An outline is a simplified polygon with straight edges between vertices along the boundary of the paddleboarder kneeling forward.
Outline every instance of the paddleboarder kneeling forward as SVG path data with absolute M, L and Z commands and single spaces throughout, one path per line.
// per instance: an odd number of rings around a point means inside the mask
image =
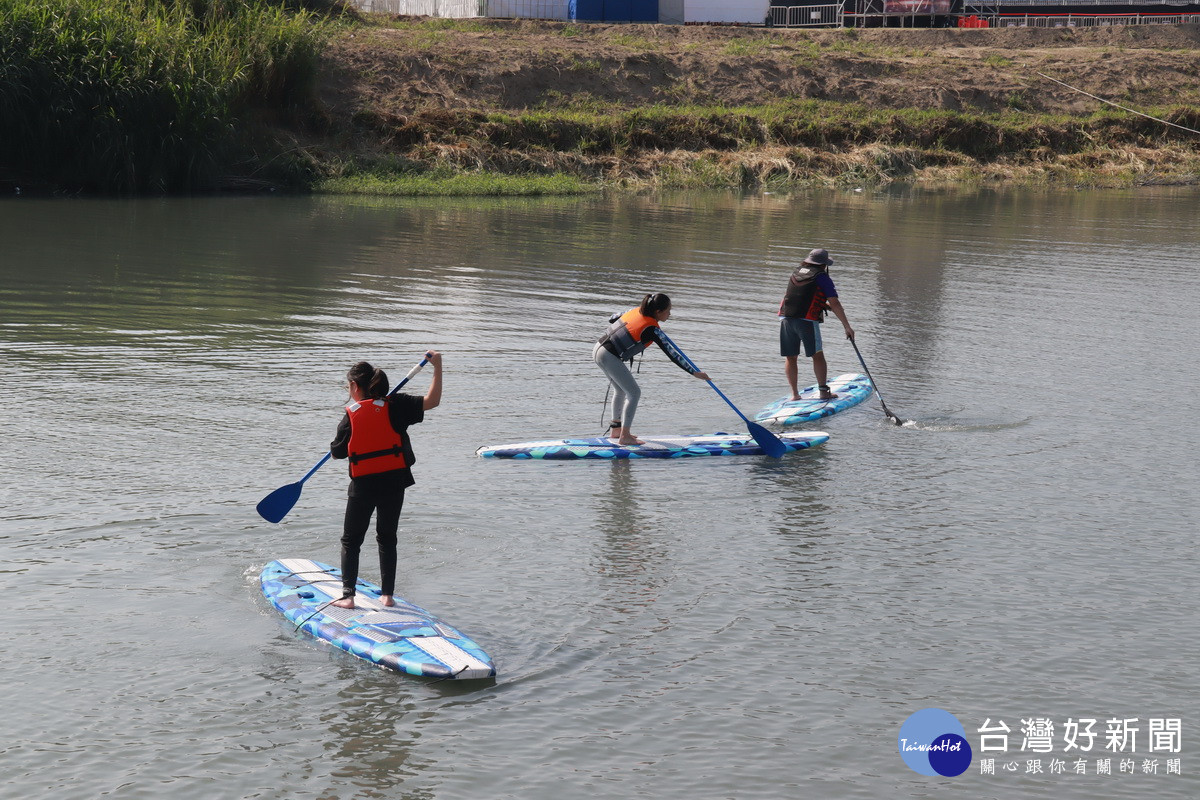
M 650 343 L 656 343 L 678 367 L 701 380 L 710 380 L 707 374 L 694 368 L 677 349 L 659 336 L 659 324 L 671 317 L 671 299 L 663 293 L 646 294 L 639 306 L 611 319 L 609 328 L 600 338 L 593 350 L 593 358 L 609 379 L 615 391 L 612 406 L 611 437 L 624 446 L 645 444 L 631 433 L 631 427 L 640 397 L 640 387 L 626 363 L 645 350 Z
M 411 467 L 415 460 L 407 432 L 409 426 L 424 421 L 424 412 L 439 406 L 442 389 L 442 359 L 439 353 L 431 351 L 426 355 L 434 370 L 429 388 L 423 397 L 402 393 L 388 394 L 389 385 L 386 373 L 367 362 L 358 362 L 347 372 L 347 386 L 351 398 L 330 447 L 332 458 L 349 458 L 350 481 L 341 544 L 341 566 L 344 596 L 331 604 L 343 608 L 354 608 L 361 547 L 374 512 L 381 574 L 381 605 L 392 606 L 397 562 L 397 530 L 406 488 L 414 484 Z
M 842 323 L 847 338 L 853 340 L 854 335 L 827 269 L 833 262 L 826 249 L 813 249 L 791 276 L 779 309 L 781 354 L 785 359 L 785 373 L 791 392 L 790 400 L 800 400 L 797 362 L 801 346 L 805 356 L 811 358 L 819 390 L 819 399 L 829 400 L 837 398 L 827 384 L 827 363 L 824 355 L 819 326 L 827 310 L 832 311 Z

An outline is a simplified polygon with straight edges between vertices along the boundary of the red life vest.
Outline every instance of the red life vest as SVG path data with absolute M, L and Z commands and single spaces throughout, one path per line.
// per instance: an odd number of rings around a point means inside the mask
M 778 315 L 784 317 L 797 317 L 816 322 L 823 321 L 828 304 L 828 299 L 815 280 L 824 270 L 821 266 L 803 265 L 791 275 Z
M 374 399 L 347 405 L 346 409 L 351 425 L 351 433 L 348 445 L 348 455 L 351 478 L 401 469 L 408 466 L 404 451 L 404 437 L 392 428 L 387 399 Z
M 633 308 L 622 315 L 612 325 L 600 341 L 610 346 L 609 349 L 622 360 L 627 360 L 644 351 L 646 346 L 641 340 L 642 333 L 648 327 L 658 327 L 659 323 L 656 318 L 642 315 L 638 308 Z

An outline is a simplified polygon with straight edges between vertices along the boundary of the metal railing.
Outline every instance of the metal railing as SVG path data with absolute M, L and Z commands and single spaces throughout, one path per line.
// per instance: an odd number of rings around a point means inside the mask
M 1161 24 L 1175 25 L 1200 23 L 1200 14 L 1114 15 L 1021 15 L 1001 16 L 992 19 L 992 27 L 1027 27 L 1050 28 L 1103 27 Z
M 1039 7 L 1072 6 L 1081 5 L 1093 7 L 1107 5 L 1115 5 L 1124 7 L 1133 6 L 1196 6 L 1200 14 L 1200 1 L 1196 0 L 987 0 L 991 6 L 1006 6 L 1019 5 L 1027 7 L 1035 5 Z
M 844 23 L 844 2 L 839 4 L 804 6 L 792 6 L 786 7 L 774 6 L 770 7 L 769 24 L 774 27 L 842 27 Z

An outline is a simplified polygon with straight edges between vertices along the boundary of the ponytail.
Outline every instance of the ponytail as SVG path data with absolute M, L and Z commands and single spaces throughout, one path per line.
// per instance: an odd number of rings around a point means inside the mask
M 381 369 L 377 369 L 368 362 L 363 361 L 355 364 L 347 373 L 347 379 L 356 385 L 370 399 L 380 399 L 388 396 L 389 382 L 385 372 Z
M 652 316 L 670 307 L 671 303 L 670 297 L 663 293 L 651 293 L 645 295 L 639 306 L 639 312 L 644 316 Z

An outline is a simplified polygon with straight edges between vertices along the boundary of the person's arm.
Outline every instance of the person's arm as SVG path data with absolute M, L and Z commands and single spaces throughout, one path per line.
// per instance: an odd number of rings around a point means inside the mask
M 849 322 L 844 309 L 837 296 L 827 298 L 827 304 L 829 309 L 842 323 L 844 327 L 846 338 L 853 340 L 855 333 Z
M 430 350 L 429 353 L 429 361 L 433 367 L 433 376 L 431 380 L 430 385 L 423 399 L 423 409 L 427 411 L 437 407 L 440 403 L 442 395 L 442 358 L 439 352 Z
M 658 328 L 654 326 L 649 326 L 643 330 L 643 340 L 654 341 L 673 363 L 690 374 L 702 380 L 709 380 L 707 373 L 698 370 L 673 346 L 665 342 L 658 334 Z
M 330 452 L 333 458 L 338 459 L 345 459 L 348 455 L 348 446 L 350 438 L 351 429 L 348 414 L 344 414 L 338 426 L 335 437 L 330 446 Z

